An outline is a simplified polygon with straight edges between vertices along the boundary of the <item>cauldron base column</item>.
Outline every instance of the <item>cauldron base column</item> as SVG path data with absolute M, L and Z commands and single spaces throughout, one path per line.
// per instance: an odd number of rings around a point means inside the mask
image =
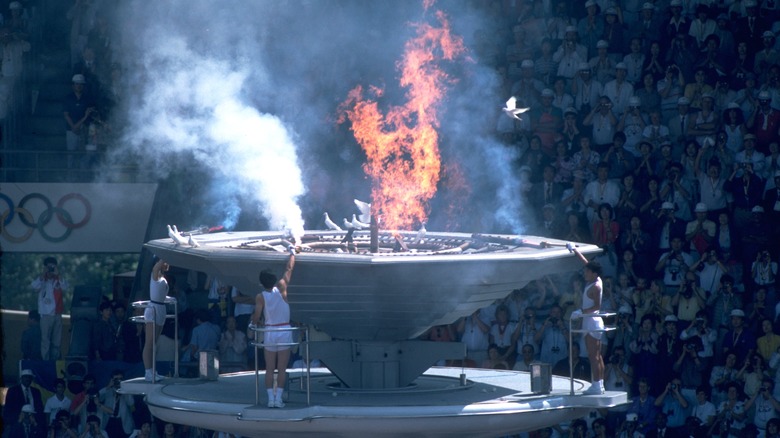
M 357 389 L 383 389 L 402 388 L 412 383 L 416 378 L 441 359 L 463 359 L 465 355 L 465 344 L 458 342 L 439 342 L 409 340 L 394 342 L 344 341 L 335 341 L 313 342 L 309 344 L 310 357 L 320 359 L 327 368 L 347 387 Z

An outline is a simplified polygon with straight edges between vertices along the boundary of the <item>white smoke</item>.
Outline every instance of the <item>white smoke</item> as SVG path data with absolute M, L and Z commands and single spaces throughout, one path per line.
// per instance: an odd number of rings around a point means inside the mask
M 227 60 L 217 59 L 192 49 L 188 40 L 182 36 L 166 35 L 162 39 L 158 36 L 143 51 L 142 66 L 150 80 L 144 84 L 142 99 L 129 113 L 130 120 L 134 122 L 125 139 L 135 148 L 153 156 L 162 157 L 172 152 L 191 152 L 190 156 L 212 172 L 227 186 L 222 188 L 223 195 L 214 202 L 224 210 L 225 226 L 235 226 L 239 198 L 259 206 L 257 213 L 267 218 L 270 228 L 290 230 L 295 237 L 303 234 L 302 213 L 296 202 L 305 191 L 293 137 L 278 117 L 262 113 L 247 103 L 247 98 L 242 92 L 249 77 L 249 70 Z

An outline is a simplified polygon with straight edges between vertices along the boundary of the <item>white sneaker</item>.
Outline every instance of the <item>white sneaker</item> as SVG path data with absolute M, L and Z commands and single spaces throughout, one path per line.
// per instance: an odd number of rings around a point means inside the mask
M 269 399 L 267 405 L 268 408 L 275 408 L 276 406 L 276 404 L 274 400 L 273 399 Z
M 145 373 L 145 380 L 148 382 L 158 382 L 164 379 L 164 377 L 156 373 L 155 374 L 153 378 L 152 371 L 148 369 Z
M 274 407 L 277 408 L 284 408 L 285 406 L 285 404 L 282 399 L 276 399 L 274 403 Z
M 605 392 L 603 388 L 598 384 L 594 383 L 592 383 L 590 387 L 585 391 L 584 390 L 583 395 L 601 395 Z

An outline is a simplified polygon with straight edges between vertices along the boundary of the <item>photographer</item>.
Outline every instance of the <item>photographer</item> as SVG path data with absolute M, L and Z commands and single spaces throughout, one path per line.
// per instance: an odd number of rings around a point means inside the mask
M 626 359 L 626 349 L 622 346 L 616 346 L 610 356 L 605 368 L 605 389 L 609 391 L 624 391 L 630 393 L 630 389 L 633 383 L 633 370 Z
M 126 438 L 134 430 L 134 424 L 131 410 L 134 405 L 134 400 L 131 394 L 120 394 L 119 391 L 123 377 L 123 373 L 117 369 L 112 372 L 112 377 L 105 388 L 101 389 L 99 393 L 99 408 L 106 420 L 105 425 L 105 431 L 110 438 Z
M 95 383 L 95 376 L 88 374 L 84 376 L 82 383 L 82 391 L 74 396 L 70 409 L 71 415 L 78 417 L 78 429 L 80 432 L 86 430 L 87 419 L 90 415 L 94 415 L 98 413 L 98 405 L 100 402 L 97 396 L 98 392 Z
M 677 390 L 688 400 L 694 400 L 696 396 L 696 389 L 706 383 L 705 376 L 707 371 L 706 364 L 698 355 L 701 345 L 696 337 L 685 342 L 673 367 L 674 372 L 679 374 L 679 379 Z
M 41 331 L 41 355 L 44 360 L 58 360 L 60 356 L 60 347 L 62 336 L 62 314 L 64 310 L 63 299 L 64 292 L 69 286 L 67 280 L 61 277 L 58 268 L 58 261 L 53 257 L 46 257 L 43 261 L 43 269 L 41 273 L 31 284 L 32 289 L 38 293 L 38 311 L 41 317 L 40 325 Z
M 86 426 L 79 438 L 110 438 L 105 431 L 101 429 L 101 423 L 100 418 L 96 415 L 91 415 L 87 417 L 87 421 Z
M 51 423 L 49 430 L 48 438 L 78 438 L 76 431 L 70 427 L 70 416 L 68 411 L 58 411 Z
M 695 319 L 691 321 L 687 328 L 682 331 L 679 338 L 685 343 L 694 342 L 700 346 L 697 352 L 698 358 L 702 361 L 705 371 L 711 369 L 714 352 L 714 346 L 717 339 L 717 331 L 713 329 L 709 326 L 707 312 L 704 308 L 696 313 Z
M 545 363 L 554 364 L 568 356 L 568 328 L 562 318 L 561 307 L 556 304 L 551 307 L 549 316 L 544 322 L 542 326 L 536 333 L 534 340 L 540 347 L 540 361 Z
M 666 287 L 666 293 L 672 295 L 677 291 L 684 280 L 685 274 L 693 263 L 693 258 L 687 253 L 683 251 L 682 240 L 679 235 L 671 236 L 670 249 L 661 256 L 655 268 L 656 272 L 663 272 L 664 277 L 663 280 Z
M 672 297 L 671 304 L 676 310 L 676 314 L 681 323 L 686 323 L 694 321 L 697 315 L 700 311 L 705 309 L 706 297 L 706 292 L 702 290 L 698 287 L 698 280 L 696 274 L 692 271 L 686 272 L 684 282 L 680 285 L 676 294 Z
M 778 418 L 778 411 L 780 411 L 780 403 L 773 397 L 774 381 L 770 378 L 763 378 L 760 390 L 755 394 L 745 403 L 744 409 L 747 413 L 755 404 L 753 423 L 757 426 L 760 431 L 765 431 L 768 421 L 774 418 Z
M 18 421 L 10 427 L 8 438 L 44 438 L 45 432 L 42 426 L 36 419 L 36 412 L 34 406 L 31 404 L 27 404 L 23 406 L 18 418 Z

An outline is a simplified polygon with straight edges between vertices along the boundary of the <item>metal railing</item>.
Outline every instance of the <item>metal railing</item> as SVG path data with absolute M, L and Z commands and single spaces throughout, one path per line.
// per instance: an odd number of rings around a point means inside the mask
M 174 378 L 179 378 L 179 359 L 178 334 L 179 330 L 178 325 L 178 306 L 176 298 L 166 296 L 164 304 L 174 304 L 174 314 L 170 315 L 166 313 L 166 319 L 174 319 L 174 328 L 175 326 L 174 337 L 175 352 L 174 359 Z M 156 313 L 157 309 L 153 302 L 148 300 L 137 301 L 132 303 L 132 308 L 151 308 L 153 312 L 154 320 L 156 322 Z M 156 331 L 152 337 L 152 370 L 153 382 L 156 382 L 157 373 L 156 372 Z M 146 323 L 148 322 L 143 315 L 130 317 L 130 320 L 137 323 Z
M 586 333 L 599 332 L 604 333 L 615 330 L 618 327 L 612 326 L 606 326 L 602 329 L 592 330 L 594 329 L 574 329 L 573 324 L 574 321 L 586 318 L 607 317 L 612 317 L 617 315 L 617 313 L 583 313 L 576 316 L 573 315 L 569 320 L 569 360 L 570 382 L 570 395 L 575 395 L 574 386 L 574 368 L 572 351 L 573 345 L 573 333 Z M 596 364 L 590 364 L 593 366 Z
M 311 405 L 310 398 L 310 372 L 311 366 L 309 354 L 309 334 L 308 327 L 304 326 L 300 327 L 283 327 L 253 326 L 250 324 L 249 329 L 253 331 L 255 339 L 251 344 L 255 349 L 255 400 L 256 404 L 260 404 L 260 385 L 258 355 L 259 350 L 265 348 L 264 335 L 267 332 L 302 332 L 305 340 L 297 342 L 268 344 L 267 346 L 284 347 L 291 347 L 299 345 L 303 345 L 304 349 L 304 361 L 306 365 L 306 371 L 305 375 L 306 383 L 306 399 L 307 405 Z M 303 388 L 303 379 L 300 379 L 301 391 Z M 285 370 L 279 370 L 279 372 L 286 372 L 286 367 Z M 290 383 L 288 378 L 287 383 Z

